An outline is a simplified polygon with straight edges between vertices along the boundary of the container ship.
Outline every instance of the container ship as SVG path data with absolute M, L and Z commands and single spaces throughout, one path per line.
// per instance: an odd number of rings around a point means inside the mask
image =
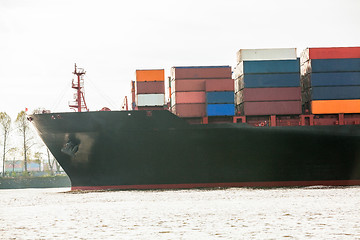
M 40 136 L 70 178 L 73 190 L 144 189 L 208 188 L 227 187 L 277 187 L 321 185 L 336 186 L 360 185 L 360 47 L 341 47 L 337 48 L 309 48 L 304 50 L 298 59 L 295 48 L 263 49 L 242 49 L 237 52 L 237 63 L 233 70 L 230 66 L 209 66 L 171 67 L 170 76 L 165 80 L 165 69 L 146 69 L 136 70 L 136 81 L 131 82 L 132 99 L 130 111 L 126 100 L 126 110 L 114 111 L 104 107 L 101 111 L 88 111 L 83 92 L 85 70 L 75 67 L 72 86 L 76 91 L 74 102 L 68 105 L 77 112 L 52 113 L 47 111 L 29 116 Z M 169 101 L 165 100 L 168 94 Z

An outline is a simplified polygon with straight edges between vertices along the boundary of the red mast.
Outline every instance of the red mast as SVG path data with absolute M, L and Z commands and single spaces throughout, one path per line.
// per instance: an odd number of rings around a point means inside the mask
M 88 109 L 85 101 L 84 92 L 84 76 L 86 72 L 85 71 L 83 68 L 78 68 L 75 63 L 75 69 L 73 73 L 73 74 L 77 76 L 77 79 L 73 79 L 72 82 L 72 88 L 77 90 L 75 91 L 77 91 L 74 95 L 74 100 L 73 102 L 69 102 L 69 107 L 80 112 L 84 111 L 88 111 Z
M 126 109 L 124 110 L 128 111 L 128 100 L 126 95 L 124 98 L 124 100 L 123 104 L 122 109 Z

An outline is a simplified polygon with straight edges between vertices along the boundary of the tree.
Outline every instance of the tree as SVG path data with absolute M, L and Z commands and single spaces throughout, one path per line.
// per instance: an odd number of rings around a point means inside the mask
M 25 111 L 21 111 L 17 116 L 16 121 L 15 121 L 17 125 L 22 138 L 23 148 L 24 160 L 25 172 L 27 172 L 27 164 L 29 152 L 30 148 L 34 145 L 32 142 L 33 138 L 31 135 L 31 131 L 29 122 L 27 119 L 26 113 Z
M 13 172 L 9 175 L 13 175 L 14 174 L 15 160 L 16 156 L 18 152 L 18 149 L 15 147 L 10 148 L 7 152 L 10 156 L 7 158 L 13 159 L 12 164 L 11 162 L 12 171 L 10 172 Z
M 39 162 L 39 171 L 41 171 L 42 156 L 44 154 L 40 152 L 35 152 L 34 157 L 35 160 L 38 164 Z
M 5 174 L 5 162 L 7 150 L 6 148 L 7 146 L 7 142 L 10 131 L 11 125 L 11 120 L 10 116 L 6 113 L 4 112 L 0 112 L 0 124 L 2 128 L 3 132 L 3 164 L 2 175 L 4 178 Z

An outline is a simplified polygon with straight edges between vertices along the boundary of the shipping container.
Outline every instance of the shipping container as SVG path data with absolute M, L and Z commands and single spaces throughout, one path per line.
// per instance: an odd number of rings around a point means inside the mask
M 175 114 L 180 117 L 205 117 L 206 115 L 206 105 L 205 103 L 201 104 L 187 103 L 189 104 L 175 104 L 171 109 L 171 111 Z
M 226 79 L 206 79 L 205 87 L 207 92 L 224 91 L 234 91 L 234 80 L 230 78 Z
M 302 106 L 301 101 L 274 101 L 272 102 L 243 102 L 243 103 L 239 105 L 238 104 L 240 113 L 244 115 L 254 116 L 277 115 L 296 115 L 301 114 Z
M 137 106 L 163 106 L 165 102 L 165 98 L 164 94 L 138 94 L 137 96 L 136 94 Z
M 136 82 L 136 94 L 164 94 L 165 92 L 165 88 L 164 81 L 150 81 L 148 82 Z
M 136 80 L 137 82 L 150 81 L 163 81 L 165 80 L 165 76 L 164 69 L 151 69 L 149 70 L 136 70 Z
M 360 99 L 360 86 L 332 86 L 328 87 L 312 87 L 309 91 L 311 100 L 333 100 L 354 99 Z
M 207 104 L 207 116 L 234 116 L 235 114 L 235 105 L 233 104 Z
M 312 101 L 311 103 L 312 113 L 315 114 L 326 114 L 347 113 L 360 113 L 360 100 L 320 100 L 318 101 Z
M 295 59 L 297 60 L 279 60 L 257 61 L 245 61 L 238 63 L 234 70 L 235 76 L 237 78 L 244 74 L 249 74 L 272 73 L 299 73 L 300 71 L 300 66 L 299 59 Z
M 332 73 L 312 73 L 304 75 L 301 76 L 301 86 L 305 89 L 309 88 L 313 86 L 315 87 L 326 86 L 355 86 L 360 85 L 360 72 L 334 72 Z
M 238 92 L 237 95 L 237 103 L 252 101 L 258 102 L 267 101 L 300 101 L 301 99 L 301 88 L 299 87 L 286 87 L 282 88 L 245 88 Z
M 316 73 L 337 72 L 360 72 L 360 58 L 348 58 L 346 59 L 316 59 L 310 60 L 301 65 L 301 75 L 305 75 L 309 73 Z
M 172 97 L 172 104 L 180 104 L 197 103 L 205 103 L 206 101 L 206 93 L 204 92 L 174 92 L 171 97 Z
M 332 47 L 328 48 L 308 48 L 304 50 L 301 54 L 301 63 L 303 63 L 309 60 L 310 59 L 332 59 L 353 58 L 360 58 L 360 47 Z
M 358 72 L 345 72 L 325 73 L 313 73 L 309 75 L 311 83 L 311 86 L 354 86 L 359 85 L 360 87 L 360 71 Z
M 203 79 L 190 79 L 188 80 L 172 80 L 171 83 L 171 92 L 182 92 L 201 91 L 205 91 L 205 80 Z
M 222 92 L 207 92 L 206 95 L 206 101 L 208 104 L 212 104 L 229 103 L 234 103 L 234 92 L 232 91 L 226 91 Z
M 299 87 L 300 85 L 300 74 L 298 73 L 283 73 L 281 74 L 245 74 L 241 76 L 235 80 L 235 90 L 236 92 L 244 88 L 258 88 L 281 87 Z
M 244 61 L 265 60 L 293 60 L 297 58 L 296 48 L 274 48 L 270 49 L 240 49 L 237 53 L 237 61 L 239 62 Z
M 231 78 L 232 76 L 231 66 L 195 66 L 193 67 L 172 67 L 171 71 L 171 75 L 172 79 L 178 80 L 179 79 L 204 79 L 223 78 L 221 79 L 227 78 Z

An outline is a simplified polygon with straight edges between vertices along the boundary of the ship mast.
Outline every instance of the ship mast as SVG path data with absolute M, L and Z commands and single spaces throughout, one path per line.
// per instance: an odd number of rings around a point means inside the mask
M 88 109 L 85 101 L 84 92 L 84 76 L 86 72 L 85 71 L 83 68 L 78 68 L 76 64 L 75 65 L 75 69 L 73 73 L 73 74 L 77 76 L 77 78 L 72 80 L 72 88 L 76 90 L 76 92 L 74 95 L 74 100 L 73 102 L 69 102 L 69 107 L 80 112 L 84 111 L 88 111 Z

